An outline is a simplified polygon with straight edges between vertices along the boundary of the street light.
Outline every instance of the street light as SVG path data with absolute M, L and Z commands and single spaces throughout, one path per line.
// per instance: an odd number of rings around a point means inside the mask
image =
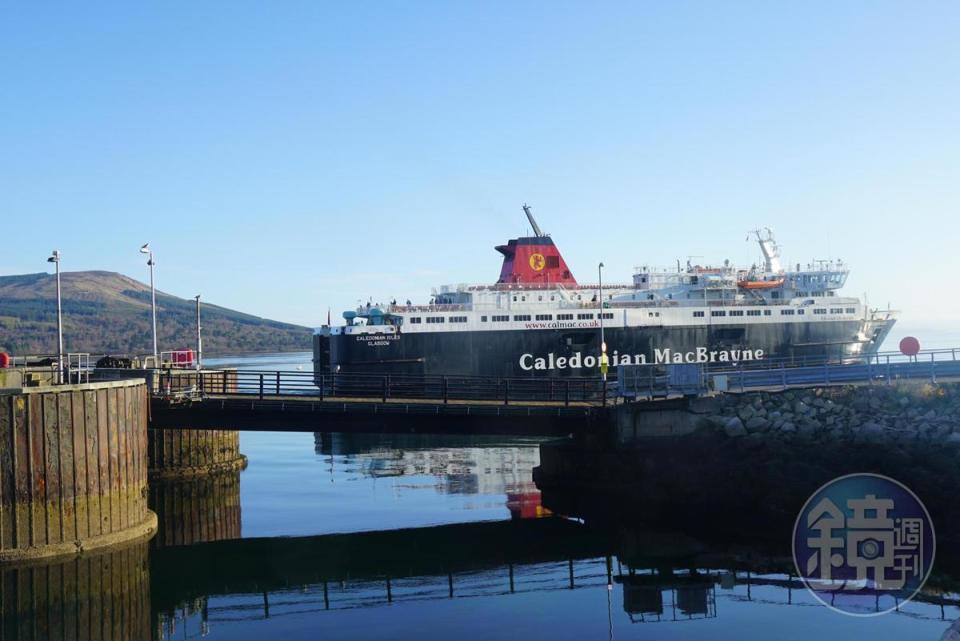
M 58 352 L 58 357 L 57 361 L 58 367 L 57 382 L 61 384 L 64 382 L 63 373 L 63 344 L 62 321 L 61 289 L 60 268 L 60 263 L 61 255 L 59 250 L 53 250 L 51 256 L 46 260 L 56 265 L 56 285 L 57 307 Z
M 148 265 L 150 269 L 151 303 L 152 315 L 153 345 L 154 367 L 159 366 L 159 358 L 157 338 L 156 303 L 154 280 L 154 272 L 153 268 L 155 264 L 154 255 L 152 250 L 147 242 L 139 249 L 140 253 L 149 255 L 147 266 Z
M 201 361 L 202 357 L 202 341 L 201 336 L 200 313 L 200 301 L 201 297 L 199 294 L 195 296 L 196 304 L 196 342 L 197 346 L 196 361 L 195 367 L 198 372 L 202 369 Z

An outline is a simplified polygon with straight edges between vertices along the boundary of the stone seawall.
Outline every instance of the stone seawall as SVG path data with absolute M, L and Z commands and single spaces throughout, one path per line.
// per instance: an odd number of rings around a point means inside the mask
M 911 488 L 925 503 L 935 523 L 938 541 L 960 541 L 960 507 L 955 499 L 960 489 L 960 384 L 929 385 L 916 383 L 890 386 L 826 388 L 713 396 L 714 405 L 697 403 L 673 410 L 695 424 L 688 431 L 668 435 L 658 428 L 664 417 L 657 416 L 652 430 L 644 430 L 643 414 L 639 411 L 635 438 L 621 429 L 617 439 L 598 439 L 585 436 L 542 443 L 541 464 L 533 474 L 541 491 L 581 496 L 584 511 L 601 496 L 613 496 L 616 504 L 653 522 L 667 521 L 693 529 L 707 527 L 741 532 L 747 524 L 758 534 L 789 538 L 794 519 L 808 497 L 821 485 L 841 475 L 866 472 L 891 476 Z
M 897 385 L 827 387 L 779 392 L 758 392 L 722 395 L 714 412 L 701 418 L 701 427 L 712 428 L 733 438 L 801 440 L 807 441 L 915 445 L 929 444 L 960 449 L 960 384 L 901 383 Z

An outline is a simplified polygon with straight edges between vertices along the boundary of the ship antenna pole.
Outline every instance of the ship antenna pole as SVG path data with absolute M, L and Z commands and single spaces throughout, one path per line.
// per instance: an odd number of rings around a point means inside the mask
M 535 237 L 540 237 L 544 236 L 544 235 L 535 220 L 532 214 L 531 209 L 527 204 L 523 204 L 523 209 L 530 223 L 534 233 Z
M 602 299 L 603 292 L 602 287 L 602 270 L 605 265 L 601 261 L 598 266 L 598 280 L 599 300 L 600 314 L 599 312 L 601 345 L 600 348 L 600 362 L 602 377 L 605 386 L 607 378 L 607 367 L 605 367 L 606 346 L 604 332 L 603 300 Z M 605 391 L 604 398 L 605 400 Z

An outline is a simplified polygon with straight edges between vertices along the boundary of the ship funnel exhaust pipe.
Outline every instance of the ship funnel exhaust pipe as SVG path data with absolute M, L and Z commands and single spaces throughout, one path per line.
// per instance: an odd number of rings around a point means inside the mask
M 530 223 L 533 230 L 535 236 L 540 237 L 544 236 L 544 235 L 535 220 L 532 214 L 531 209 L 527 204 L 523 204 L 523 209 Z

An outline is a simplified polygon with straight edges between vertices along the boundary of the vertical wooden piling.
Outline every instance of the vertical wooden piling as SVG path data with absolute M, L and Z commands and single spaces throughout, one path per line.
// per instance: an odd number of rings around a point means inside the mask
M 157 517 L 147 509 L 146 494 L 147 389 L 142 380 L 16 389 L 0 391 L 0 563 L 72 554 L 154 534 Z

